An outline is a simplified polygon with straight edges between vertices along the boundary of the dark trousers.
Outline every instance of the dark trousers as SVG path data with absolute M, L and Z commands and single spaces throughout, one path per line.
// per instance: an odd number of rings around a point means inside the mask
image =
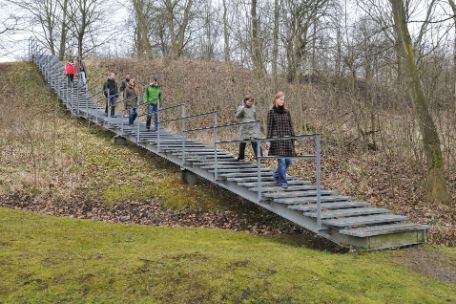
M 137 108 L 130 108 L 129 110 L 128 108 L 129 120 L 129 125 L 133 125 L 134 122 L 137 117 Z
M 245 158 L 245 150 L 247 143 L 245 142 L 241 142 L 239 146 L 239 153 L 238 160 L 241 160 Z M 258 145 L 257 142 L 252 141 L 249 143 L 251 143 L 255 156 L 256 159 L 257 157 L 257 149 Z M 260 146 L 259 148 L 260 156 L 262 156 L 262 150 Z
M 109 105 L 111 108 L 111 115 L 109 116 L 114 117 L 115 115 L 115 104 L 116 100 L 115 96 L 112 96 L 108 97 L 110 98 L 106 97 L 106 101 L 105 114 L 107 117 L 108 113 Z
M 74 77 L 74 75 L 72 74 L 67 74 L 67 77 L 68 85 L 73 85 Z

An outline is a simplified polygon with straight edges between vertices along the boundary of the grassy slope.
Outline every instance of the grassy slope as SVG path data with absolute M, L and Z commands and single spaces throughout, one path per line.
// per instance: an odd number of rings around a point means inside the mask
M 231 232 L 215 229 L 176 229 L 114 224 L 36 215 L 28 212 L 0 209 L 0 303 L 249 303 L 456 303 L 456 293 L 454 286 L 434 280 L 397 264 L 392 257 L 395 252 L 380 252 L 355 255 L 331 253 L 285 245 L 245 233 Z M 445 249 L 452 259 L 456 258 L 455 250 Z
M 181 183 L 179 168 L 151 156 L 142 150 L 132 147 L 117 146 L 111 143 L 111 135 L 84 121 L 69 117 L 57 104 L 56 97 L 46 86 L 33 63 L 0 64 L 0 87 L 3 91 L 0 97 L 0 128 L 9 135 L 4 140 L 0 139 L 0 152 L 5 157 L 0 157 L 0 194 L 18 191 L 23 191 L 43 196 L 50 200 L 63 201 L 72 194 L 83 193 L 90 198 L 98 199 L 109 205 L 120 203 L 131 200 L 144 201 L 153 198 L 157 199 L 168 207 L 180 209 L 185 207 L 208 209 L 224 206 L 224 202 L 234 198 L 212 187 L 200 186 L 188 186 Z

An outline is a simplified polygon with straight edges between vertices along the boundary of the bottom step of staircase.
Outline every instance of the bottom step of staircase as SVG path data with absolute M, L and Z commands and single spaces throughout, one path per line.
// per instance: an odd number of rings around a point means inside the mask
M 426 232 L 429 226 L 410 223 L 404 223 L 402 224 L 396 224 L 372 226 L 357 228 L 350 228 L 339 230 L 340 235 L 346 237 L 345 241 L 342 242 L 353 248 L 362 248 L 368 250 L 375 250 L 390 249 L 413 245 L 421 244 L 426 242 Z

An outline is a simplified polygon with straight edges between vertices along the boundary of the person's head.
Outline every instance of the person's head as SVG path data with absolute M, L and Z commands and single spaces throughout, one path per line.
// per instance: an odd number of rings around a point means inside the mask
M 156 78 L 152 78 L 151 83 L 153 85 L 158 85 L 158 79 Z
M 136 86 L 136 80 L 134 79 L 130 79 L 128 84 L 129 84 L 130 87 L 133 88 Z
M 285 99 L 285 95 L 284 92 L 280 91 L 279 92 L 278 91 L 274 97 L 273 102 L 273 107 L 286 107 Z
M 130 74 L 126 74 L 125 79 L 127 80 L 125 81 L 130 81 L 131 77 L 130 78 Z
M 244 98 L 244 105 L 247 107 L 251 107 L 253 106 L 255 101 L 254 102 L 254 98 L 250 95 L 246 95 Z
M 74 62 L 73 58 L 69 58 L 68 60 L 70 63 L 74 63 Z
M 113 72 L 112 71 L 109 75 L 109 79 L 114 80 L 115 80 L 116 74 Z

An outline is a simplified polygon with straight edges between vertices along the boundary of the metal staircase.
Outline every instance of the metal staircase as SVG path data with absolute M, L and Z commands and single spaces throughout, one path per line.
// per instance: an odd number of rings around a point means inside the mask
M 360 248 L 371 250 L 394 248 L 426 242 L 426 232 L 429 226 L 409 223 L 406 216 L 392 214 L 388 209 L 372 207 L 368 202 L 354 200 L 350 197 L 341 195 L 331 190 L 320 188 L 320 167 L 319 134 L 297 136 L 295 140 L 314 139 L 316 148 L 316 154 L 300 156 L 302 158 L 316 161 L 317 169 L 317 184 L 291 176 L 288 189 L 284 190 L 276 184 L 272 170 L 264 165 L 260 159 L 255 162 L 238 162 L 231 153 L 219 148 L 222 144 L 240 143 L 236 140 L 222 141 L 218 139 L 219 130 L 225 127 L 232 127 L 241 124 L 219 125 L 217 111 L 190 116 L 186 116 L 186 106 L 182 104 L 160 109 L 159 114 L 168 111 L 181 110 L 180 117 L 165 121 L 158 116 L 160 126 L 170 122 L 180 124 L 180 131 L 161 128 L 157 131 L 147 131 L 144 123 L 138 121 L 134 126 L 128 126 L 125 118 L 105 116 L 104 109 L 94 97 L 78 84 L 77 80 L 69 85 L 64 76 L 64 65 L 54 56 L 49 55 L 32 42 L 30 49 L 31 57 L 43 75 L 48 84 L 61 100 L 64 106 L 75 116 L 82 117 L 115 134 L 179 166 L 187 172 L 191 172 L 276 214 L 341 246 L 355 249 Z M 213 145 L 204 144 L 189 137 L 190 133 L 206 131 L 211 129 L 214 134 Z M 204 116 L 213 118 L 214 125 L 190 129 L 186 125 L 190 119 Z M 277 139 L 258 139 L 259 143 L 272 140 Z

